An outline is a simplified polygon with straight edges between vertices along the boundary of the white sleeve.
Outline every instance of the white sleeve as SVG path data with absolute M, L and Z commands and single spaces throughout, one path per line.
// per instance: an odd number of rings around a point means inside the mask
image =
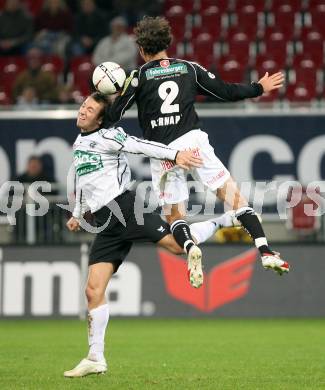
M 78 177 L 76 174 L 76 193 L 75 206 L 72 214 L 74 218 L 79 219 L 81 219 L 87 210 L 88 209 L 89 209 L 86 202 L 81 188 L 78 184 Z
M 148 157 L 158 159 L 175 161 L 178 150 L 169 147 L 163 144 L 151 141 L 140 139 L 136 137 L 126 134 L 121 127 L 113 129 L 107 131 L 101 135 L 107 140 L 107 148 L 112 149 L 116 151 L 123 151 L 128 153 L 137 154 L 142 154 Z

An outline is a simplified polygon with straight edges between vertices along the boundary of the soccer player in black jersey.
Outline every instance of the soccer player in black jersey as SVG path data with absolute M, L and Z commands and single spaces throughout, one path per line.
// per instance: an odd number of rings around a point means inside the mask
M 126 110 L 136 101 L 138 109 L 138 117 L 145 139 L 162 143 L 171 147 L 196 150 L 203 160 L 203 167 L 191 170 L 192 176 L 214 192 L 226 204 L 235 211 L 235 215 L 244 228 L 249 232 L 261 254 L 263 266 L 274 270 L 280 274 L 289 271 L 289 265 L 270 249 L 259 219 L 240 192 L 229 172 L 215 154 L 209 142 L 207 133 L 200 130 L 200 123 L 194 107 L 196 95 L 204 95 L 213 97 L 220 102 L 232 102 L 255 97 L 279 88 L 283 85 L 284 77 L 280 72 L 270 76 L 267 72 L 260 80 L 249 85 L 223 82 L 218 75 L 208 71 L 197 63 L 168 57 L 167 51 L 172 39 L 171 29 L 167 19 L 160 17 L 144 17 L 135 28 L 136 41 L 145 64 L 133 72 L 127 80 L 121 93 L 113 103 L 108 118 L 114 123 L 121 119 Z M 188 224 L 184 221 L 185 213 L 184 201 L 188 199 L 188 191 L 185 171 L 176 166 L 162 162 L 151 160 L 153 187 L 164 208 L 166 217 L 176 241 L 188 252 L 193 244 Z

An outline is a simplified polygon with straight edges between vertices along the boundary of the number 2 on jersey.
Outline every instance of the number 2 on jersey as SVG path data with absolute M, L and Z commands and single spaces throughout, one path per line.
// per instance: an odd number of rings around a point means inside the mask
M 159 86 L 158 91 L 159 96 L 163 101 L 163 102 L 160 109 L 162 114 L 169 114 L 177 112 L 179 112 L 179 104 L 172 104 L 176 98 L 179 92 L 179 88 L 176 82 L 174 81 L 167 81 L 165 82 L 164 82 Z

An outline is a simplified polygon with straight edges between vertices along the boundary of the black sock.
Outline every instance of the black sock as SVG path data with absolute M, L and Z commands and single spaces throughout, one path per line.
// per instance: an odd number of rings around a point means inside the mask
M 176 220 L 171 224 L 170 229 L 178 245 L 185 249 L 187 253 L 194 244 L 193 238 L 192 238 L 189 226 L 184 220 Z
M 249 207 L 245 207 L 236 211 L 236 217 L 241 223 L 244 228 L 250 235 L 253 239 L 261 255 L 268 253 L 273 254 L 273 252 L 268 245 L 263 228 L 258 218 L 253 209 Z

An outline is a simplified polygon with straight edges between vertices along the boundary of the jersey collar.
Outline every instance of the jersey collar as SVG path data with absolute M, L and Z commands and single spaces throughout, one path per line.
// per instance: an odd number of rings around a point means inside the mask
M 93 130 L 94 131 L 84 132 L 80 132 L 80 134 L 82 137 L 87 136 L 96 132 L 97 132 L 102 128 L 100 127 Z

